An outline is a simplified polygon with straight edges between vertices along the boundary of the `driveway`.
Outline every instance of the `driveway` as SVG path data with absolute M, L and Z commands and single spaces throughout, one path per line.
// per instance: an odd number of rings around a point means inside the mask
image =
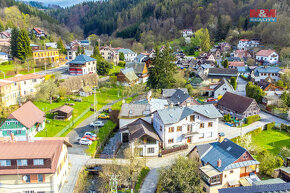
M 240 77 L 238 77 L 237 80 L 237 87 L 236 91 L 238 95 L 245 96 L 246 96 L 246 89 L 247 81 L 244 80 Z

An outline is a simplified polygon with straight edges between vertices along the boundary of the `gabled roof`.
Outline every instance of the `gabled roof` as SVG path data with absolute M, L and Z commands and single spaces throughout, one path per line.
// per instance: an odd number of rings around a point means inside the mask
M 138 78 L 134 71 L 133 67 L 129 68 L 123 69 L 121 69 L 121 71 L 124 75 L 129 81 L 130 82 L 137 80 Z
M 68 63 L 73 64 L 85 64 L 87 62 L 95 61 L 97 60 L 86 55 L 80 55 L 78 56 L 72 61 Z
M 229 57 L 226 59 L 230 62 L 231 61 L 240 61 L 242 60 L 238 57 Z
M 0 87 L 3 86 L 16 82 L 28 80 L 35 79 L 39 79 L 44 78 L 44 75 L 32 74 L 27 74 L 25 75 L 20 74 L 16 75 L 16 76 L 4 79 L 1 79 L 0 82 Z
M 188 116 L 193 114 L 196 113 L 197 113 L 208 118 L 217 118 L 222 117 L 222 116 L 218 110 L 211 104 L 207 104 L 209 105 L 196 105 L 188 107 L 178 107 L 168 108 L 160 110 L 156 110 L 159 115 L 161 119 L 164 124 L 171 124 L 176 123 L 182 120 Z
M 290 182 L 286 183 L 272 184 L 259 185 L 251 186 L 244 186 L 231 188 L 227 188 L 219 189 L 218 192 L 221 193 L 288 193 L 290 190 Z
M 249 67 L 243 66 L 238 66 L 237 69 L 239 73 L 241 73 L 250 72 L 250 71 Z
M 276 88 L 280 90 L 284 90 L 284 88 L 277 86 L 272 83 L 265 80 L 261 80 L 258 82 L 258 86 L 261 87 L 262 90 L 267 91 L 269 87 Z
M 236 70 L 238 69 L 226 68 L 209 68 L 208 76 L 209 74 L 209 76 L 212 75 L 227 76 L 237 76 L 238 71 Z
M 125 64 L 125 68 L 131 68 L 131 67 L 133 68 L 135 73 L 140 74 L 142 74 L 145 67 L 146 63 L 142 62 L 143 63 L 135 62 L 129 62 Z
M 170 97 L 178 90 L 180 90 L 186 93 L 187 95 L 188 93 L 188 92 L 187 88 L 179 88 L 177 89 L 162 89 L 162 96 L 166 98 L 169 97 Z
M 119 118 L 129 118 L 144 117 L 150 114 L 150 106 L 147 104 L 128 104 L 126 103 L 122 105 L 119 115 Z
M 169 103 L 177 104 L 181 104 L 182 103 L 190 97 L 192 97 L 189 94 L 179 89 L 177 89 L 175 93 L 168 99 L 169 101 Z
M 25 169 L 27 168 L 3 169 L 0 170 L 0 175 L 12 175 L 21 174 L 54 173 L 56 172 L 57 166 L 62 149 L 64 143 L 69 147 L 73 146 L 64 139 L 58 138 L 60 139 L 47 139 L 30 141 L 0 142 L 0 155 L 1 159 L 51 159 L 51 163 L 50 167 L 33 168 Z
M 224 77 L 214 89 L 214 91 L 218 90 L 219 88 L 225 84 L 227 84 L 232 90 L 233 92 L 234 90 L 231 84 L 230 84 Z
M 255 102 L 255 103 L 257 102 L 253 99 L 248 97 L 238 95 L 230 92 L 226 92 L 223 96 L 218 102 L 217 105 L 220 105 L 236 112 L 241 113 L 245 112 L 252 103 Z
M 12 113 L 6 118 L 11 119 L 15 119 L 17 120 L 26 127 L 29 128 L 33 127 L 36 123 L 42 123 L 45 119 L 45 113 L 38 108 L 30 101 L 28 101 L 18 109 Z
M 209 164 L 217 170 L 221 172 L 222 171 L 246 166 L 251 165 L 260 164 L 256 160 L 252 158 L 252 160 L 234 163 L 235 162 L 244 154 L 247 150 L 237 144 L 226 138 L 221 142 L 222 143 L 218 142 L 211 143 L 208 145 L 197 145 L 199 155 L 203 165 L 205 165 Z M 221 167 L 217 167 L 217 161 L 221 159 Z
M 73 108 L 69 106 L 65 105 L 61 106 L 57 108 L 51 110 L 50 112 L 53 113 L 58 111 L 63 112 L 67 114 L 71 113 L 73 110 Z
M 271 55 L 271 54 L 275 52 L 274 50 L 261 50 L 255 54 L 257 55 L 255 56 L 262 56 L 267 57 Z
M 255 76 L 259 76 L 259 73 L 278 73 L 282 70 L 278 67 L 269 67 L 263 66 L 259 66 L 255 68 L 254 73 Z
M 245 66 L 244 62 L 234 61 L 233 62 L 229 62 L 229 66 L 237 67 L 244 66 Z
M 123 48 L 122 49 L 118 49 L 118 53 L 122 53 L 121 52 L 125 54 L 136 54 L 136 52 L 131 51 L 133 50 Z

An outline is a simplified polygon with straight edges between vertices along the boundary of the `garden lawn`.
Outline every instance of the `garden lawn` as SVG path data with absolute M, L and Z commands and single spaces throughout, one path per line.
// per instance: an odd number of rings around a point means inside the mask
M 288 133 L 285 131 L 281 131 L 281 133 L 279 129 L 268 129 L 270 130 L 265 130 L 260 133 L 261 134 L 255 135 L 257 136 L 252 135 L 252 142 L 259 147 L 263 149 L 267 149 L 267 150 L 275 155 L 277 155 L 280 153 L 280 149 L 285 146 L 289 149 L 290 149 L 290 133 Z
M 120 72 L 120 70 L 124 68 L 125 67 L 115 66 L 113 64 L 113 68 L 111 70 L 110 68 L 109 76 L 113 76 Z
M 2 71 L 5 73 L 5 78 L 7 78 L 15 76 L 16 75 L 11 75 L 7 74 L 7 73 L 12 71 L 13 73 L 15 69 L 15 65 L 13 64 L 1 65 L 0 63 L 0 71 Z M 27 74 L 34 73 L 34 68 L 30 68 L 30 71 L 27 71 L 27 68 L 24 68 L 21 66 L 18 67 L 22 69 L 23 70 L 20 70 L 19 74 Z M 35 72 L 38 72 L 43 70 L 39 68 L 35 68 Z M 3 73 L 1 72 L 0 75 L 0 79 L 3 79 L 4 77 Z
M 64 99 L 59 102 L 54 102 L 50 105 L 49 102 L 34 102 L 34 103 L 38 108 L 47 113 L 46 119 L 50 121 L 50 123 L 46 123 L 46 125 L 45 129 L 37 133 L 36 137 L 53 137 L 58 133 L 65 127 L 74 119 L 75 119 L 83 112 L 90 107 L 93 107 L 94 101 L 94 95 L 87 97 L 82 97 L 70 96 L 73 98 L 82 98 L 82 102 L 76 102 L 71 99 Z M 96 96 L 98 102 L 97 107 L 97 109 L 99 109 L 105 105 L 114 101 L 118 99 L 118 92 L 122 89 L 118 88 L 100 88 L 102 89 L 98 89 Z M 73 112 L 73 116 L 71 120 L 64 121 L 60 120 L 54 120 L 51 114 L 48 113 L 47 112 L 53 109 L 61 106 L 65 104 L 66 103 L 73 103 L 76 105 L 72 106 L 74 108 Z M 90 111 L 88 113 L 84 115 L 84 116 L 62 135 L 63 136 L 69 133 L 70 129 L 71 130 L 86 118 L 93 114 L 93 113 L 94 112 Z M 119 98 L 121 98 L 122 97 L 120 93 Z
M 123 100 L 120 101 L 112 105 L 112 110 L 120 110 L 122 106 L 123 102 Z M 135 97 L 130 97 L 126 99 L 125 98 L 125 103 L 129 103 L 136 97 L 134 96 Z

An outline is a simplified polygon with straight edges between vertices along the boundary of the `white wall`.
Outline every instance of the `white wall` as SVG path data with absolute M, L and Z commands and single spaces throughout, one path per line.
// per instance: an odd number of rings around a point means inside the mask
M 128 125 L 128 124 L 133 122 L 139 118 L 128 119 L 120 118 L 119 121 L 119 127 L 122 128 L 124 126 Z M 141 118 L 149 123 L 151 123 L 151 117 L 149 116 L 147 117 L 143 117 Z

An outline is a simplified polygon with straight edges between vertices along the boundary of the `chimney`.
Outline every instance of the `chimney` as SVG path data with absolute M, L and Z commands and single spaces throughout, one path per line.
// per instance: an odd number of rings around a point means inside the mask
M 225 136 L 225 135 L 222 131 L 220 134 L 219 132 L 218 139 L 219 144 L 220 143 L 224 140 Z
M 220 168 L 222 163 L 222 162 L 219 158 L 217 161 L 217 167 Z

